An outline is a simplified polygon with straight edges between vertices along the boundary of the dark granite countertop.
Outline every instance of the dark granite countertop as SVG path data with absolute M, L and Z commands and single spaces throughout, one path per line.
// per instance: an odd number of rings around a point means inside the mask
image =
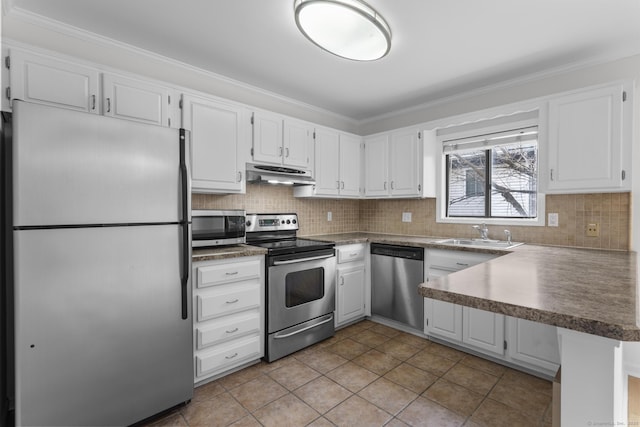
M 636 274 L 637 256 L 636 252 L 628 252 L 530 245 L 522 245 L 508 251 L 453 247 L 435 243 L 438 238 L 390 235 L 370 233 L 344 233 L 309 237 L 320 240 L 334 241 L 337 245 L 364 242 L 390 243 L 411 246 L 495 253 L 503 255 L 478 265 L 420 285 L 417 292 L 422 296 L 552 325 L 622 341 L 640 341 L 638 297 L 636 286 Z

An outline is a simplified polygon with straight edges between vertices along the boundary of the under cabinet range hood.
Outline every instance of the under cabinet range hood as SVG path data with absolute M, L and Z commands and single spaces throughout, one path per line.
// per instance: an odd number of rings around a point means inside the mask
M 312 176 L 310 171 L 306 170 L 292 168 L 288 167 L 268 165 L 247 164 L 246 178 L 248 183 L 262 183 L 286 185 L 314 185 L 315 181 Z

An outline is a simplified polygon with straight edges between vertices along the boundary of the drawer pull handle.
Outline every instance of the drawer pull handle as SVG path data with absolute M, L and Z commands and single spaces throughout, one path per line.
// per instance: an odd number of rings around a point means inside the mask
M 227 304 L 233 304 L 238 302 L 240 300 L 236 298 L 236 299 L 230 301 L 226 301 Z
M 237 327 L 232 330 L 228 330 L 225 332 L 229 334 L 237 332 L 239 330 Z
M 466 263 L 456 262 L 456 265 L 464 266 L 468 266 L 470 264 Z
M 228 276 L 231 276 L 239 274 L 238 273 L 238 271 L 233 271 L 235 272 L 228 272 L 224 273 Z
M 357 256 L 358 254 L 358 252 L 353 252 L 355 253 L 351 253 L 350 256 L 353 257 Z
M 229 356 L 225 356 L 225 359 L 232 359 L 236 357 L 237 355 L 238 357 L 238 353 L 237 352 L 235 353 L 234 354 Z

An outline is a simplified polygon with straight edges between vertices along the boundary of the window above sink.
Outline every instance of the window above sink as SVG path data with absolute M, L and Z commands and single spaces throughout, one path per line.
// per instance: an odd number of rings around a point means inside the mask
M 545 212 L 544 195 L 539 192 L 538 168 L 539 164 L 538 117 L 539 111 L 535 110 L 440 129 L 437 133 L 437 147 L 440 153 L 438 177 L 437 222 L 473 224 L 480 221 L 489 224 L 520 225 L 544 225 Z M 488 243 L 481 243 L 485 248 Z

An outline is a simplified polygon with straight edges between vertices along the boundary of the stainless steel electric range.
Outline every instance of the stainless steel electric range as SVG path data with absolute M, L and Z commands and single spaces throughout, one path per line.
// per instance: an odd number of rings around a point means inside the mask
M 265 360 L 271 362 L 334 335 L 334 322 L 336 274 L 335 248 L 333 243 L 297 238 L 298 219 L 296 214 L 248 214 L 246 218 L 246 240 L 248 244 L 262 247 L 268 250 L 266 261 L 266 323 Z

